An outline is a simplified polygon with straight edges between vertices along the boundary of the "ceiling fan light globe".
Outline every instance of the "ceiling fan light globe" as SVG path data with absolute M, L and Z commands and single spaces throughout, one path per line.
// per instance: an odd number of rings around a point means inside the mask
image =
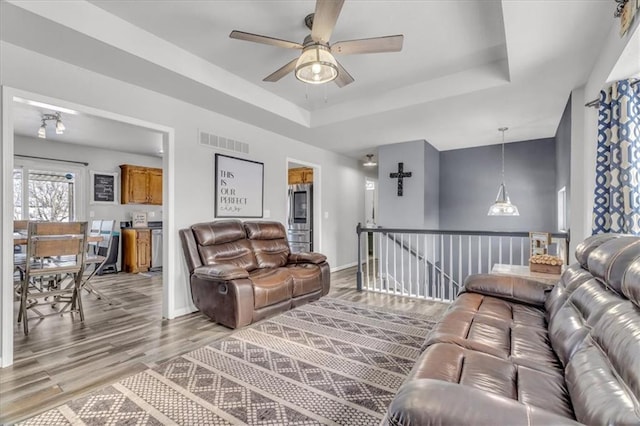
M 334 80 L 338 75 L 338 71 L 337 62 L 327 47 L 317 44 L 305 48 L 302 53 L 296 64 L 295 71 L 295 75 L 297 79 L 303 82 L 313 84 L 323 84 Z

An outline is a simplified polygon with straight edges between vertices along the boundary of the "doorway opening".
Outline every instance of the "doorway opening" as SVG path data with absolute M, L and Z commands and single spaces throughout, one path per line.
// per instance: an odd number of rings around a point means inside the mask
M 173 222 L 173 128 L 102 110 L 11 88 L 2 87 L 2 112 L 3 135 L 2 158 L 3 208 L 1 213 L 3 234 L 8 236 L 15 220 L 64 221 L 115 222 L 111 235 L 117 268 L 104 268 L 105 276 L 95 276 L 101 286 L 110 280 L 127 280 L 120 274 L 106 274 L 124 270 L 123 261 L 122 232 L 135 214 L 144 213 L 149 225 L 171 230 Z M 121 202 L 121 182 L 122 172 L 119 166 L 124 163 L 137 164 L 145 168 L 162 170 L 161 187 L 162 199 L 160 203 L 128 204 Z M 5 255 L 2 260 L 2 290 L 1 367 L 13 364 L 15 345 L 14 325 L 16 321 L 14 298 L 14 257 Z M 175 244 L 172 231 L 167 239 L 156 241 L 155 252 L 164 254 L 154 261 L 163 268 L 155 270 L 153 279 L 158 299 L 156 307 L 158 319 L 175 317 L 173 303 L 169 296 L 173 291 L 171 276 L 175 267 L 174 262 L 166 262 L 174 258 Z M 46 114 L 61 116 L 64 121 L 64 132 L 38 129 Z M 117 312 L 118 306 L 108 306 L 109 301 L 85 291 L 81 297 L 105 306 L 102 316 L 111 309 Z M 34 326 L 29 335 L 31 343 L 38 338 L 38 325 L 56 321 L 56 316 L 32 322 Z M 80 332 L 84 325 L 78 326 L 66 314 L 62 319 L 69 323 L 69 331 Z M 7 253 L 15 251 L 12 239 L 4 239 L 2 252 Z M 92 316 L 85 310 L 85 322 Z M 149 245 L 149 255 L 155 250 Z
M 287 158 L 286 166 L 287 170 L 287 182 L 286 187 L 287 193 L 286 218 L 285 225 L 289 242 L 292 252 L 302 252 L 321 251 L 321 169 L 320 165 L 299 160 Z

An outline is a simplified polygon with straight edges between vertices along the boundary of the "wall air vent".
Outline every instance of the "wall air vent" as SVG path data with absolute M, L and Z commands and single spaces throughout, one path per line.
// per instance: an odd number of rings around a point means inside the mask
M 246 143 L 227 138 L 202 131 L 199 131 L 199 141 L 200 145 L 206 146 L 211 148 L 225 150 L 247 154 L 249 153 L 249 145 Z

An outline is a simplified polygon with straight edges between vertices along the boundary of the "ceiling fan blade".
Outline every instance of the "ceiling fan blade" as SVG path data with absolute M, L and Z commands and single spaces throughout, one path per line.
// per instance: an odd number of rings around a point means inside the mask
M 237 39 L 242 40 L 285 48 L 302 49 L 303 47 L 301 44 L 285 40 L 269 37 L 235 30 L 230 33 L 229 37 L 233 39 Z
M 295 69 L 296 62 L 299 60 L 296 58 L 291 61 L 262 80 L 268 82 L 276 82 L 286 75 L 291 72 Z
M 355 81 L 354 80 L 354 79 L 345 69 L 338 61 L 337 63 L 338 71 L 338 75 L 334 81 L 338 87 L 342 88 L 343 87 Z
M 342 7 L 345 0 L 317 0 L 313 21 L 311 37 L 315 42 L 328 43 L 328 42 L 333 31 Z
M 379 53 L 384 52 L 397 52 L 402 50 L 403 44 L 403 35 L 394 35 L 392 36 L 388 36 L 337 42 L 331 46 L 331 52 L 335 54 L 342 54 L 346 55 L 351 54 Z

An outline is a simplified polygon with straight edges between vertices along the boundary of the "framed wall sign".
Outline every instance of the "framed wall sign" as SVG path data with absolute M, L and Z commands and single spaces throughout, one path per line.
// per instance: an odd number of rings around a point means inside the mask
M 530 256 L 540 255 L 547 254 L 549 246 L 551 243 L 551 234 L 544 232 L 530 232 Z
M 90 204 L 118 204 L 118 172 L 104 172 L 90 171 L 90 187 L 91 191 Z
M 246 160 L 221 154 L 215 154 L 215 217 L 222 218 L 228 217 L 263 218 L 263 193 L 264 163 Z

